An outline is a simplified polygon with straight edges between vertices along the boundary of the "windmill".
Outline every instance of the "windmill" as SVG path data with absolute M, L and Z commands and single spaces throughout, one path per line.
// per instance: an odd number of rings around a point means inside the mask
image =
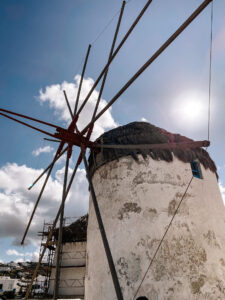
M 63 187 L 62 200 L 46 244 L 51 238 L 59 218 L 59 234 L 57 252 L 56 275 L 54 294 L 56 300 L 58 296 L 58 286 L 60 267 L 60 252 L 62 240 L 62 232 L 65 202 L 69 192 L 79 165 L 83 160 L 85 168 L 95 211 L 100 231 L 111 274 L 117 297 L 117 299 L 123 299 L 123 297 L 116 270 L 104 227 L 89 169 L 88 163 L 86 157 L 86 150 L 99 151 L 104 148 L 117 149 L 167 149 L 196 148 L 209 146 L 209 141 L 182 142 L 178 143 L 173 142 L 164 144 L 110 145 L 91 141 L 91 135 L 96 122 L 131 85 L 187 27 L 209 4 L 213 0 L 205 0 L 190 16 L 170 37 L 139 69 L 115 95 L 101 111 L 97 113 L 101 97 L 109 68 L 112 62 L 139 21 L 153 0 L 148 0 L 147 2 L 115 50 L 115 45 L 126 2 L 123 1 L 107 64 L 106 64 L 83 102 L 79 106 L 79 98 L 86 67 L 91 47 L 89 44 L 86 56 L 77 95 L 74 109 L 72 110 L 67 97 L 66 91 L 64 91 L 65 100 L 71 117 L 71 122 L 67 129 L 65 128 L 18 113 L 3 109 L 0 109 L 0 115 L 40 132 L 48 136 L 47 140 L 60 143 L 52 162 L 33 183 L 29 188 L 30 189 L 37 183 L 44 174 L 47 174 L 39 195 L 22 239 L 22 245 L 24 242 L 39 202 L 41 198 L 55 163 L 64 154 L 66 154 L 66 158 Z M 77 125 L 80 114 L 95 89 L 102 79 L 98 98 L 91 120 L 87 120 L 87 125 L 80 131 Z M 74 146 L 79 148 L 80 152 L 72 174 L 68 182 L 68 171 L 72 150 Z M 41 129 L 14 117 L 18 117 L 47 126 L 55 130 L 54 133 Z M 47 247 L 47 245 L 43 250 L 38 263 L 31 282 L 26 294 L 26 300 L 31 290 L 32 283 L 36 276 L 41 262 Z

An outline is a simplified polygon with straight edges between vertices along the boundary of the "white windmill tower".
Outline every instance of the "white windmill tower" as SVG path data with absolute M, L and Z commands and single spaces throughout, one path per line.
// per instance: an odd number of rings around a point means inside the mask
M 89 159 L 95 191 L 118 276 L 123 294 L 124 299 L 139 299 L 140 295 L 151 299 L 223 299 L 225 291 L 224 279 L 225 275 L 225 210 L 218 185 L 216 167 L 206 151 L 202 148 L 188 149 L 176 149 L 172 151 L 164 149 L 151 150 L 143 149 L 133 149 L 130 145 L 130 149 L 104 149 L 98 154 L 92 153 Z M 116 295 L 104 250 L 91 198 L 90 204 L 87 242 L 87 268 L 85 292 L 86 299 L 116 299 Z M 177 134 L 171 134 L 166 131 L 149 124 L 141 122 L 136 122 L 115 129 L 103 135 L 99 140 L 106 144 L 128 144 L 151 144 L 185 142 L 190 142 L 191 140 Z
M 59 233 L 57 249 L 56 270 L 56 275 L 54 281 L 54 299 L 59 299 L 60 265 L 60 257 L 62 249 L 64 209 L 66 199 L 70 190 L 74 178 L 79 165 L 83 160 L 87 174 L 87 178 L 89 183 L 93 204 L 90 208 L 90 215 L 92 219 L 90 222 L 88 233 L 88 238 L 92 239 L 94 244 L 93 234 L 90 232 L 96 229 L 95 221 L 97 221 L 104 247 L 104 253 L 100 251 L 103 264 L 106 267 L 104 259 L 107 257 L 107 271 L 109 266 L 111 282 L 107 273 L 104 278 L 100 277 L 98 282 L 93 281 L 93 258 L 92 253 L 96 252 L 96 244 L 93 248 L 93 252 L 89 252 L 90 257 L 87 257 L 88 266 L 87 267 L 88 271 L 91 276 L 90 281 L 87 276 L 86 287 L 86 295 L 87 300 L 95 299 L 110 299 L 117 298 L 118 300 L 129 299 L 126 297 L 132 297 L 131 299 L 135 299 L 136 296 L 140 298 L 138 293 L 143 291 L 149 294 L 153 298 L 157 299 L 157 284 L 154 286 L 143 285 L 147 276 L 152 279 L 151 284 L 153 283 L 153 279 L 157 282 L 158 276 L 154 277 L 153 268 L 149 269 L 157 258 L 156 254 L 163 249 L 162 242 L 167 234 L 170 224 L 165 224 L 167 219 L 162 217 L 162 224 L 164 224 L 165 235 L 162 236 L 161 240 L 154 230 L 151 233 L 154 238 L 155 235 L 155 240 L 151 241 L 153 244 L 151 249 L 156 248 L 155 254 L 145 252 L 146 256 L 150 259 L 150 264 L 145 273 L 143 274 L 144 267 L 147 267 L 147 260 L 144 259 L 140 261 L 141 272 L 138 268 L 135 272 L 125 269 L 131 266 L 129 262 L 130 258 L 129 255 L 126 257 L 121 254 L 130 254 L 128 252 L 124 253 L 123 251 L 119 252 L 121 249 L 118 244 L 116 246 L 115 243 L 120 242 L 122 243 L 122 239 L 120 239 L 118 233 L 114 227 L 113 221 L 117 222 L 118 215 L 121 220 L 120 224 L 123 229 L 123 222 L 126 222 L 126 217 L 130 212 L 138 215 L 142 212 L 145 211 L 145 214 L 150 213 L 151 216 L 155 214 L 163 208 L 166 212 L 164 214 L 173 212 L 175 217 L 178 211 L 176 207 L 176 199 L 172 199 L 171 201 L 175 201 L 170 203 L 170 210 L 167 205 L 166 208 L 164 201 L 159 207 L 159 203 L 152 204 L 153 208 L 149 207 L 150 211 L 149 212 L 147 207 L 145 209 L 146 200 L 143 200 L 145 195 L 143 197 L 137 196 L 140 202 L 134 202 L 135 193 L 148 193 L 148 192 L 145 182 L 147 179 L 145 172 L 144 165 L 148 170 L 150 165 L 155 173 L 156 178 L 159 178 L 162 182 L 162 190 L 164 183 L 175 182 L 175 183 L 171 185 L 167 192 L 161 190 L 161 195 L 168 195 L 168 191 L 172 194 L 175 190 L 179 190 L 179 181 L 181 186 L 187 184 L 187 189 L 191 188 L 191 184 L 196 181 L 192 178 L 188 182 L 188 177 L 190 170 L 190 163 L 191 161 L 194 172 L 198 172 L 198 161 L 193 161 L 191 156 L 190 160 L 184 161 L 179 154 L 182 149 L 188 153 L 192 149 L 197 149 L 201 152 L 202 147 L 210 146 L 208 141 L 193 142 L 189 139 L 180 140 L 177 142 L 174 140 L 168 140 L 168 135 L 165 131 L 161 132 L 161 137 L 164 137 L 164 140 L 158 143 L 154 142 L 146 142 L 145 138 L 135 142 L 131 140 L 129 145 L 129 141 L 124 141 L 121 146 L 120 139 L 111 141 L 110 145 L 101 141 L 97 143 L 90 140 L 91 135 L 96 122 L 113 104 L 133 83 L 160 55 L 189 25 L 209 4 L 213 0 L 204 0 L 200 5 L 189 17 L 169 38 L 136 72 L 119 91 L 115 94 L 104 108 L 99 111 L 99 103 L 102 93 L 108 70 L 110 65 L 129 36 L 153 0 L 148 0 L 145 5 L 132 24 L 130 28 L 121 41 L 118 46 L 114 49 L 115 44 L 118 31 L 125 4 L 125 1 L 123 1 L 118 22 L 111 49 L 108 61 L 86 97 L 80 105 L 79 101 L 79 97 L 86 64 L 90 46 L 89 46 L 84 65 L 75 104 L 74 112 L 71 108 L 65 92 L 65 98 L 71 117 L 71 122 L 67 129 L 60 126 L 24 115 L 0 108 L 0 115 L 29 127 L 51 137 L 50 141 L 58 142 L 59 146 L 56 152 L 54 159 L 51 163 L 34 182 L 29 188 L 30 190 L 46 172 L 47 173 L 46 177 L 32 213 L 24 234 L 22 241 L 22 244 L 24 242 L 39 202 L 41 198 L 53 168 L 57 160 L 65 153 L 67 154 L 64 176 L 63 187 L 62 200 L 52 227 L 35 270 L 29 287 L 26 294 L 25 299 L 28 299 L 32 286 L 33 281 L 37 275 L 43 257 L 53 233 L 59 219 Z M 99 186 L 103 184 L 106 186 L 107 182 L 101 181 L 101 176 L 106 176 L 101 174 L 100 175 L 100 170 L 107 170 L 107 168 L 112 168 L 112 174 L 113 172 L 113 164 L 118 172 L 117 177 L 122 173 L 124 177 L 120 179 L 112 178 L 111 183 L 107 186 L 113 189 L 115 183 L 118 187 L 119 194 L 117 194 L 115 189 L 115 195 L 120 196 L 124 205 L 123 207 L 114 207 L 120 209 L 120 211 L 115 213 L 112 209 L 112 202 L 110 202 L 103 212 L 99 209 L 98 200 L 101 204 L 103 200 L 101 197 L 108 194 L 104 190 L 104 186 Z M 99 94 L 93 114 L 92 118 L 85 128 L 81 129 L 77 127 L 77 122 L 84 107 L 87 103 L 94 90 L 97 86 L 101 79 L 103 78 Z M 204 186 L 206 196 L 208 196 L 212 190 L 214 195 L 216 195 L 216 199 L 219 199 L 218 191 L 218 187 L 216 184 L 215 169 L 213 163 L 211 168 L 207 165 L 204 159 L 200 160 L 201 156 L 197 157 L 204 166 L 209 168 L 212 171 L 202 171 L 202 175 L 206 180 L 208 177 L 207 184 L 199 183 L 199 180 L 196 184 L 196 189 Z M 169 156 L 173 158 L 172 163 L 168 163 L 168 159 L 159 155 L 160 161 L 156 161 L 153 156 L 151 159 L 151 154 L 146 156 L 146 160 L 142 160 L 141 156 L 137 152 L 139 164 L 133 165 L 135 163 L 129 155 L 131 150 L 140 151 L 141 149 L 141 153 L 145 158 L 145 152 L 153 153 L 156 151 L 170 154 Z M 204 277 L 201 273 L 199 278 L 193 276 L 192 286 L 201 288 L 195 288 L 195 291 L 199 291 L 204 286 L 206 296 L 208 287 L 210 291 L 208 293 L 217 293 L 217 291 L 211 291 L 210 280 L 205 285 Z M 94 155 L 100 151 L 100 155 L 99 153 L 94 161 L 94 165 L 96 164 L 97 168 L 93 174 L 93 183 L 92 178 L 86 158 L 86 152 L 89 147 Z M 72 150 L 74 146 L 78 147 L 81 150 L 77 160 L 72 174 L 70 178 L 68 178 L 69 163 L 72 154 Z M 118 153 L 123 153 L 123 155 L 119 156 L 118 161 L 113 160 L 108 162 L 106 159 L 101 167 L 98 164 L 99 156 L 101 162 L 101 153 L 108 153 L 105 158 L 103 154 L 104 159 L 110 156 L 112 152 Z M 55 130 L 55 132 L 46 131 L 14 117 L 16 116 L 28 120 L 31 122 L 36 122 L 45 126 L 48 126 Z M 128 226 L 130 231 L 130 235 L 125 235 L 124 239 L 127 241 L 128 237 L 137 239 L 137 235 L 132 236 L 132 229 L 139 225 L 141 230 L 143 226 L 140 221 L 136 224 L 132 222 L 132 226 Z M 211 234 L 216 239 L 218 238 L 222 248 L 222 241 L 216 231 L 215 226 L 213 226 L 214 233 L 210 232 L 204 233 L 212 241 Z M 151 191 L 149 189 L 149 194 L 154 193 L 158 194 L 158 189 L 154 190 L 154 189 L 160 182 L 154 182 L 154 177 L 149 184 L 153 184 Z M 143 278 L 138 287 L 138 284 L 132 276 L 138 274 L 138 270 L 140 271 Z M 105 219 L 105 215 L 109 214 L 117 216 L 117 219 Z M 164 264 L 157 264 L 161 267 L 155 271 L 157 275 L 160 271 L 166 263 L 166 259 Z M 216 286 L 217 286 L 221 293 L 223 293 L 223 287 L 220 281 Z M 189 228 L 184 224 L 184 229 L 181 225 L 181 230 L 190 230 L 191 226 L 186 222 Z M 139 184 L 139 176 L 136 178 L 137 172 L 143 173 L 141 181 Z M 160 226 L 156 226 L 156 232 L 164 233 Z M 222 205 L 217 204 L 217 208 L 222 215 Z M 175 180 L 174 170 L 179 170 L 182 174 L 176 174 L 176 182 Z M 130 180 L 134 180 L 137 190 L 132 192 L 133 185 L 133 181 Z M 137 248 L 131 255 L 136 255 L 139 261 Z M 202 272 L 204 271 L 210 276 L 212 268 L 210 267 L 208 273 L 202 268 Z M 168 288 L 167 293 L 171 292 L 176 286 Z M 220 271 L 214 273 L 219 275 L 219 272 L 222 271 L 217 264 L 214 269 L 219 268 Z M 193 199 L 197 197 L 195 191 L 190 198 Z M 128 171 L 130 171 L 130 178 L 126 178 L 126 172 L 129 173 Z M 124 245 L 126 248 L 133 246 L 128 243 Z M 92 209 L 94 208 L 96 219 L 93 217 Z M 168 286 L 169 278 L 168 282 L 162 281 L 165 286 Z M 223 266 L 224 260 L 222 256 L 220 261 Z M 162 176 L 167 169 L 166 178 Z M 136 292 L 131 296 L 129 290 Z M 185 190 L 183 195 L 188 196 L 187 191 Z M 183 169 L 186 162 L 189 166 Z M 183 285 L 187 284 L 187 281 L 183 280 Z M 157 247 L 156 245 L 156 241 L 160 241 Z M 161 277 L 164 281 L 164 272 Z M 104 222 L 106 222 L 106 230 L 104 227 Z M 136 268 L 137 263 L 131 268 Z M 108 226 L 110 226 L 111 230 L 107 230 Z M 174 234 L 178 238 L 179 233 Z M 209 261 L 213 264 L 215 263 L 213 260 Z M 215 278 L 222 278 L 223 274 L 222 275 Z M 98 289 L 98 291 L 94 293 L 94 289 Z M 208 257 L 203 254 L 204 259 Z M 209 159 L 208 157 L 208 162 L 213 162 Z M 123 168 L 123 164 L 128 166 Z M 146 222 L 145 226 L 150 226 Z M 116 232 L 113 232 L 112 228 L 114 228 Z M 90 246 L 88 246 L 88 251 L 90 251 Z M 214 280 L 214 285 L 218 282 Z M 100 290 L 104 284 L 104 289 Z M 115 202 L 119 199 L 114 198 Z M 193 214 L 197 213 L 194 209 Z M 196 221 L 196 227 L 199 223 Z M 201 176 L 200 172 L 197 176 Z M 181 200 L 185 199 L 181 196 Z M 114 237 L 117 233 L 118 237 Z M 142 244 L 134 246 L 138 247 Z M 210 184 L 212 189 L 209 189 Z M 95 193 L 96 188 L 97 198 Z M 110 236 L 107 238 L 107 233 Z M 99 238 L 96 235 L 96 240 Z M 99 259 L 96 256 L 96 261 Z M 102 150 L 102 149 L 107 148 L 109 149 Z M 174 293 L 175 296 L 179 294 Z M 174 156 L 170 153 L 173 152 Z M 172 176 L 173 180 L 169 177 Z M 202 219 L 205 220 L 206 216 Z M 119 266 L 123 267 L 122 270 Z M 178 176 L 182 178 L 180 180 Z M 128 193 L 134 193 L 131 195 Z M 208 190 L 206 189 L 208 185 Z M 197 238 L 195 240 L 197 243 Z M 167 274 L 172 274 L 168 272 Z

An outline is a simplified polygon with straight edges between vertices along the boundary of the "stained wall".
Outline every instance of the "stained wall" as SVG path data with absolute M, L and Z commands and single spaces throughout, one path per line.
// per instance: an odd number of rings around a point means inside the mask
M 140 154 L 136 162 L 130 155 L 106 163 L 94 172 L 93 179 L 95 190 L 112 254 L 125 300 L 135 299 L 139 296 L 145 296 L 152 300 L 168 299 L 172 300 L 183 299 L 225 299 L 225 211 L 218 185 L 216 174 L 201 165 L 203 179 L 193 178 L 185 197 L 168 233 L 142 285 L 138 295 L 134 298 L 135 293 L 170 221 L 180 200 L 184 193 L 192 177 L 191 165 L 174 157 L 172 162 L 154 160 L 149 156 L 145 159 Z M 115 300 L 116 296 L 91 199 L 90 200 L 89 217 L 87 239 L 87 262 L 85 286 L 85 300 Z
M 62 255 L 60 269 L 59 292 L 58 291 L 59 296 L 67 297 L 82 296 L 84 295 L 84 282 L 86 263 L 86 242 L 73 242 L 69 243 L 64 243 L 62 246 Z M 55 271 L 55 267 L 56 257 L 54 258 L 51 275 L 50 279 L 49 294 L 52 295 L 54 290 Z

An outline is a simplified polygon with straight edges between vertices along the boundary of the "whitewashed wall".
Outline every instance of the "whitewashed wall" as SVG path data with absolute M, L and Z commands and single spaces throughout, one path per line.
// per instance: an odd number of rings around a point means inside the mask
M 125 300 L 132 300 L 153 255 L 192 176 L 191 168 L 189 163 L 184 163 L 175 158 L 173 162 L 155 161 L 148 157 L 145 161 L 140 155 L 139 162 L 134 161 L 131 157 L 127 156 L 102 166 L 94 174 L 93 181 L 104 224 Z M 201 299 L 225 299 L 225 211 L 215 174 L 201 166 L 204 179 L 194 178 L 177 215 L 137 296 L 145 296 L 152 300 L 168 299 L 172 300 Z M 87 263 L 85 287 L 85 300 L 115 300 L 116 297 L 93 206 L 91 199 L 90 201 L 87 243 Z
M 73 242 L 69 243 L 66 243 L 62 245 L 62 255 L 61 266 L 84 266 L 86 263 L 86 242 Z M 56 257 L 55 255 L 53 262 L 53 266 L 55 266 L 56 262 Z
M 17 284 L 18 283 L 21 281 L 17 279 L 13 279 L 9 277 L 4 276 L 0 276 L 0 284 L 2 284 L 2 289 L 3 293 L 5 291 L 13 291 L 11 290 L 15 289 L 17 293 L 18 292 L 20 288 Z
M 86 242 L 73 242 L 71 243 L 67 243 L 63 244 L 62 251 L 62 256 L 60 272 L 59 289 L 59 296 L 80 296 L 84 295 L 84 279 L 85 275 L 86 255 Z M 55 265 L 56 257 L 54 257 L 53 265 L 50 279 L 49 294 L 53 294 L 54 287 L 55 271 Z
M 66 296 L 83 296 L 84 294 L 84 285 L 85 267 L 77 267 L 75 268 L 61 268 L 60 273 L 60 277 L 58 294 L 63 297 Z M 54 286 L 55 272 L 55 268 L 53 268 L 52 271 L 50 282 L 49 294 L 53 294 Z

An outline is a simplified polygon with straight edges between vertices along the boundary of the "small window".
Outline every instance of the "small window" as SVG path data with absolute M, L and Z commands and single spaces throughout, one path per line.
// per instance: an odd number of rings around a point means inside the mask
M 148 298 L 144 296 L 140 296 L 142 297 L 139 297 L 135 300 L 148 300 Z
M 194 177 L 201 179 L 203 178 L 202 175 L 202 174 L 199 162 L 197 161 L 193 161 L 189 164 L 191 164 L 192 173 Z
M 3 284 L 0 284 L 0 290 L 4 289 L 3 288 Z

